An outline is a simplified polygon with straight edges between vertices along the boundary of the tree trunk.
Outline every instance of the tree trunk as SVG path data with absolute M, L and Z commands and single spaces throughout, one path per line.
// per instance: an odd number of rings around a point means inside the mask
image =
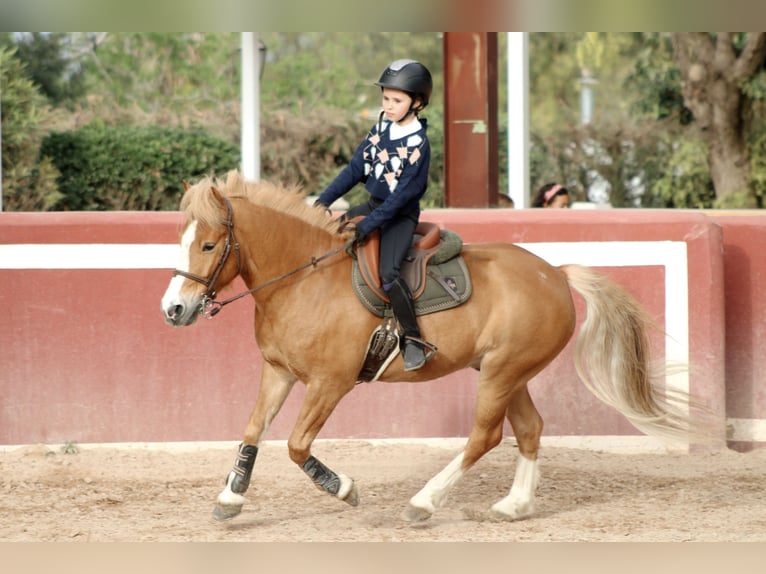
M 748 206 L 755 206 L 755 199 L 750 188 L 750 161 L 746 139 L 747 127 L 743 119 L 746 100 L 741 88 L 742 84 L 756 73 L 762 65 L 766 54 L 766 33 L 749 33 L 745 47 L 739 55 L 734 50 L 732 33 L 718 33 L 715 38 L 707 33 L 673 33 L 674 54 L 681 71 L 683 96 L 685 104 L 692 112 L 705 140 L 708 150 L 708 158 L 718 203 L 726 204 L 726 198 L 736 194 L 742 194 Z

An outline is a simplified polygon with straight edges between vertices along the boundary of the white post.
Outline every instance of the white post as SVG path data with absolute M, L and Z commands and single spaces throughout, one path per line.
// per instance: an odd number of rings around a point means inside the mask
M 580 81 L 581 85 L 581 124 L 584 125 L 589 124 L 592 119 L 594 110 L 594 95 L 592 86 L 599 82 L 593 77 L 589 69 L 583 69 Z
M 242 171 L 245 179 L 256 181 L 260 180 L 260 64 L 259 43 L 258 34 L 253 32 L 242 32 L 242 73 L 241 96 L 241 135 Z
M 507 37 L 508 97 L 508 194 L 513 200 L 516 208 L 525 208 L 530 206 L 529 137 L 529 82 L 528 59 L 528 32 L 508 32 Z

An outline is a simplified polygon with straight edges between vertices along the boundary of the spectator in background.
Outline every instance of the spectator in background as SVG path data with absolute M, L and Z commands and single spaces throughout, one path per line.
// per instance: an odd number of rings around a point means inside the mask
M 498 207 L 503 208 L 511 208 L 511 209 L 515 207 L 515 202 L 510 196 L 506 194 L 500 193 L 498 196 Z
M 570 197 L 569 192 L 566 187 L 555 183 L 547 183 L 539 188 L 532 202 L 532 207 L 555 208 L 565 208 L 569 207 Z

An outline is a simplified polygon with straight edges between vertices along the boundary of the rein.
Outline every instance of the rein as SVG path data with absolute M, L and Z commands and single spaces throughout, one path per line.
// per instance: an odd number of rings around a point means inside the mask
M 200 313 L 206 318 L 210 319 L 218 313 L 224 306 L 245 296 L 267 287 L 287 278 L 309 267 L 316 267 L 318 263 L 348 248 L 348 245 L 343 245 L 316 257 L 312 256 L 311 260 L 290 271 L 238 294 L 230 298 L 223 301 L 215 301 L 215 292 L 212 297 L 204 296 L 200 306 Z
M 310 261 L 286 273 L 238 294 L 221 302 L 215 300 L 217 294 L 214 287 L 220 273 L 224 267 L 233 246 L 237 260 L 237 276 L 242 270 L 241 263 L 240 246 L 234 234 L 233 225 L 233 210 L 229 199 L 223 196 L 227 209 L 227 235 L 222 253 L 216 267 L 210 277 L 206 278 L 176 268 L 173 272 L 173 276 L 178 275 L 202 284 L 206 287 L 206 291 L 203 295 L 200 305 L 199 312 L 204 318 L 211 319 L 226 305 L 239 299 L 287 278 L 309 267 L 316 267 L 318 263 L 344 250 L 348 250 L 353 245 L 353 240 L 341 246 L 329 251 L 318 257 L 312 256 Z

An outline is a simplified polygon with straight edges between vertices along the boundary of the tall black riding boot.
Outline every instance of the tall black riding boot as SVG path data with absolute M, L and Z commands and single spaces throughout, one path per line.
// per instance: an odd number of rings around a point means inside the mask
M 426 363 L 427 359 L 423 346 L 410 291 L 403 279 L 397 278 L 391 285 L 388 294 L 394 315 L 403 330 L 402 350 L 405 368 L 405 372 L 419 369 Z

